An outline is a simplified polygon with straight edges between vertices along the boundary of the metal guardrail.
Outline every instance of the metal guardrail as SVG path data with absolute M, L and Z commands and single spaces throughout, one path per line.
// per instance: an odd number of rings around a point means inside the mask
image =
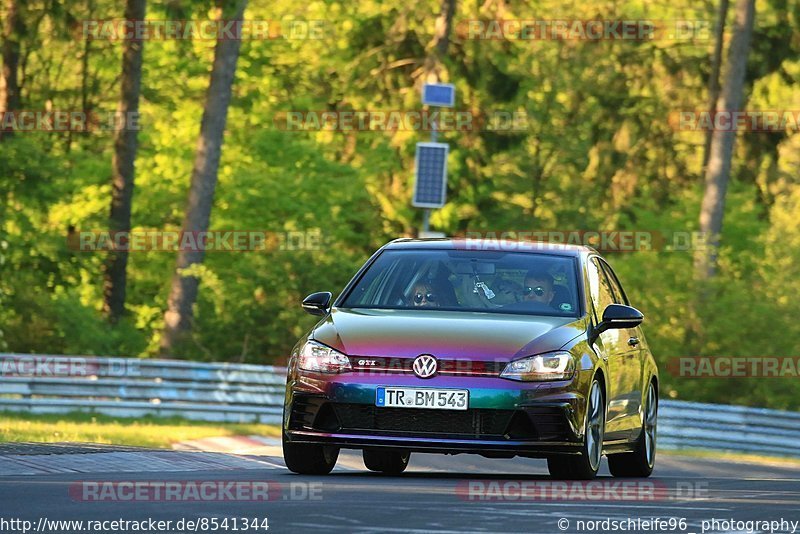
M 659 407 L 658 424 L 658 446 L 667 449 L 699 449 L 796 457 L 800 457 L 800 413 L 760 408 L 679 401 L 662 400 Z
M 281 421 L 285 382 L 285 370 L 279 367 L 241 364 L 189 362 L 185 361 L 91 357 L 76 357 L 18 354 L 0 354 L 0 410 L 15 411 L 43 414 L 48 413 L 89 412 L 121 417 L 139 417 L 149 415 L 165 417 L 178 416 L 189 419 L 220 422 L 253 422 L 277 424 Z
M 178 416 L 189 419 L 220 422 L 255 422 L 280 424 L 285 383 L 285 371 L 282 367 L 224 363 L 207 363 L 166 360 L 55 356 L 20 354 L 0 354 L 0 410 L 45 413 L 89 412 L 121 417 L 162 416 Z M 747 407 L 662 400 L 659 409 L 658 444 L 663 449 L 696 449 L 800 457 L 800 413 Z

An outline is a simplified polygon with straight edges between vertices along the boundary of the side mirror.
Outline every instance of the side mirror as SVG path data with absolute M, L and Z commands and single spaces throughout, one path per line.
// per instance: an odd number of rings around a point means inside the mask
M 332 292 L 317 292 L 309 295 L 302 301 L 302 308 L 308 313 L 314 315 L 323 316 L 327 313 L 332 297 Z
M 594 328 L 593 337 L 595 337 L 606 330 L 613 329 L 633 328 L 641 324 L 644 318 L 643 314 L 635 308 L 629 306 L 618 304 L 609 304 L 603 312 L 602 321 Z

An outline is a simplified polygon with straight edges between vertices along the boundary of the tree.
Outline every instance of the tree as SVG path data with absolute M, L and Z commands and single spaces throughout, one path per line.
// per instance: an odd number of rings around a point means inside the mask
M 18 75 L 20 59 L 20 39 L 25 29 L 22 15 L 17 0 L 5 0 L 5 22 L 3 28 L 3 40 L 0 53 L 2 57 L 2 82 L 0 94 L 0 114 L 19 110 L 21 103 Z M 11 132 L 4 132 L 0 128 L 0 141 L 5 134 L 10 136 Z
M 438 82 L 440 78 L 439 72 L 441 67 L 441 63 L 446 56 L 450 40 L 453 20 L 456 9 L 456 0 L 441 0 L 440 7 L 440 13 L 435 22 L 434 36 L 428 48 L 428 54 L 425 60 L 424 69 L 425 78 L 422 82 Z M 432 76 L 434 79 L 427 79 Z
M 215 45 L 214 60 L 207 93 L 193 168 L 186 212 L 182 226 L 183 232 L 198 232 L 207 231 L 214 197 L 222 145 L 228 110 L 240 47 L 240 40 L 220 38 Z M 162 354 L 171 354 L 175 347 L 191 330 L 193 315 L 193 306 L 197 298 L 199 281 L 195 273 L 184 272 L 189 268 L 203 264 L 204 250 L 199 246 L 191 250 L 181 250 L 178 255 L 176 269 L 172 281 L 167 310 L 165 314 L 165 327 L 160 345 Z M 238 0 L 233 7 L 233 16 L 225 20 L 233 21 L 235 26 L 239 27 L 248 0 Z
M 729 0 L 720 0 L 717 13 L 717 23 L 715 28 L 714 43 L 714 48 L 711 59 L 711 71 L 709 75 L 708 86 L 708 92 L 709 98 L 708 111 L 713 113 L 716 109 L 717 102 L 719 98 L 720 88 L 719 80 L 722 61 L 722 56 L 724 41 L 724 34 L 728 9 L 729 7 Z M 713 130 L 709 129 L 706 133 L 704 146 L 702 170 L 705 170 L 709 159 Z
M 110 230 L 118 232 L 129 232 L 131 227 L 131 213 L 134 188 L 135 167 L 138 139 L 137 132 L 128 125 L 128 118 L 133 114 L 138 113 L 142 72 L 143 50 L 143 41 L 130 38 L 125 40 L 122 59 L 121 84 L 121 94 L 118 106 L 117 128 L 114 140 L 114 153 L 112 161 L 112 196 L 110 212 Z M 116 322 L 124 312 L 126 292 L 126 274 L 128 253 L 125 249 L 111 252 L 106 263 L 104 275 L 104 311 L 111 322 Z M 143 20 L 145 16 L 146 0 L 126 0 L 125 20 Z
M 700 230 L 707 237 L 708 249 L 698 250 L 695 257 L 695 274 L 697 279 L 705 280 L 714 276 L 724 213 L 726 192 L 731 170 L 731 163 L 736 132 L 734 128 L 713 130 L 709 160 L 705 177 L 705 189 L 700 212 Z M 735 20 L 728 58 L 729 63 L 716 112 L 731 114 L 740 108 L 743 101 L 743 95 L 746 67 L 755 15 L 755 0 L 737 0 L 735 11 Z

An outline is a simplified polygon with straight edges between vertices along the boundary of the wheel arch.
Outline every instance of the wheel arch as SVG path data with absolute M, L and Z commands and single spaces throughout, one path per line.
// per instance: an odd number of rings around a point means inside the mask
M 599 384 L 601 388 L 603 395 L 603 400 L 607 409 L 608 402 L 607 389 L 605 372 L 602 368 L 598 368 L 595 373 L 593 379 L 599 379 Z

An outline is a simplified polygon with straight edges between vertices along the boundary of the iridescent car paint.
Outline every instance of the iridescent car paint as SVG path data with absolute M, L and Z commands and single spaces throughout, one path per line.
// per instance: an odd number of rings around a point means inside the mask
M 322 318 L 295 346 L 289 360 L 283 427 L 284 455 L 290 470 L 303 473 L 328 473 L 333 467 L 340 448 L 362 449 L 368 469 L 396 475 L 406 468 L 409 452 L 475 453 L 493 457 L 520 456 L 546 458 L 552 474 L 566 478 L 589 478 L 595 475 L 600 456 L 606 453 L 620 475 L 648 476 L 655 461 L 655 404 L 646 418 L 648 404 L 657 403 L 658 371 L 640 327 L 643 316 L 631 305 L 609 266 L 592 248 L 540 245 L 524 252 L 465 250 L 454 240 L 394 240 L 374 254 L 331 305 L 329 292 L 310 295 L 302 306 Z

